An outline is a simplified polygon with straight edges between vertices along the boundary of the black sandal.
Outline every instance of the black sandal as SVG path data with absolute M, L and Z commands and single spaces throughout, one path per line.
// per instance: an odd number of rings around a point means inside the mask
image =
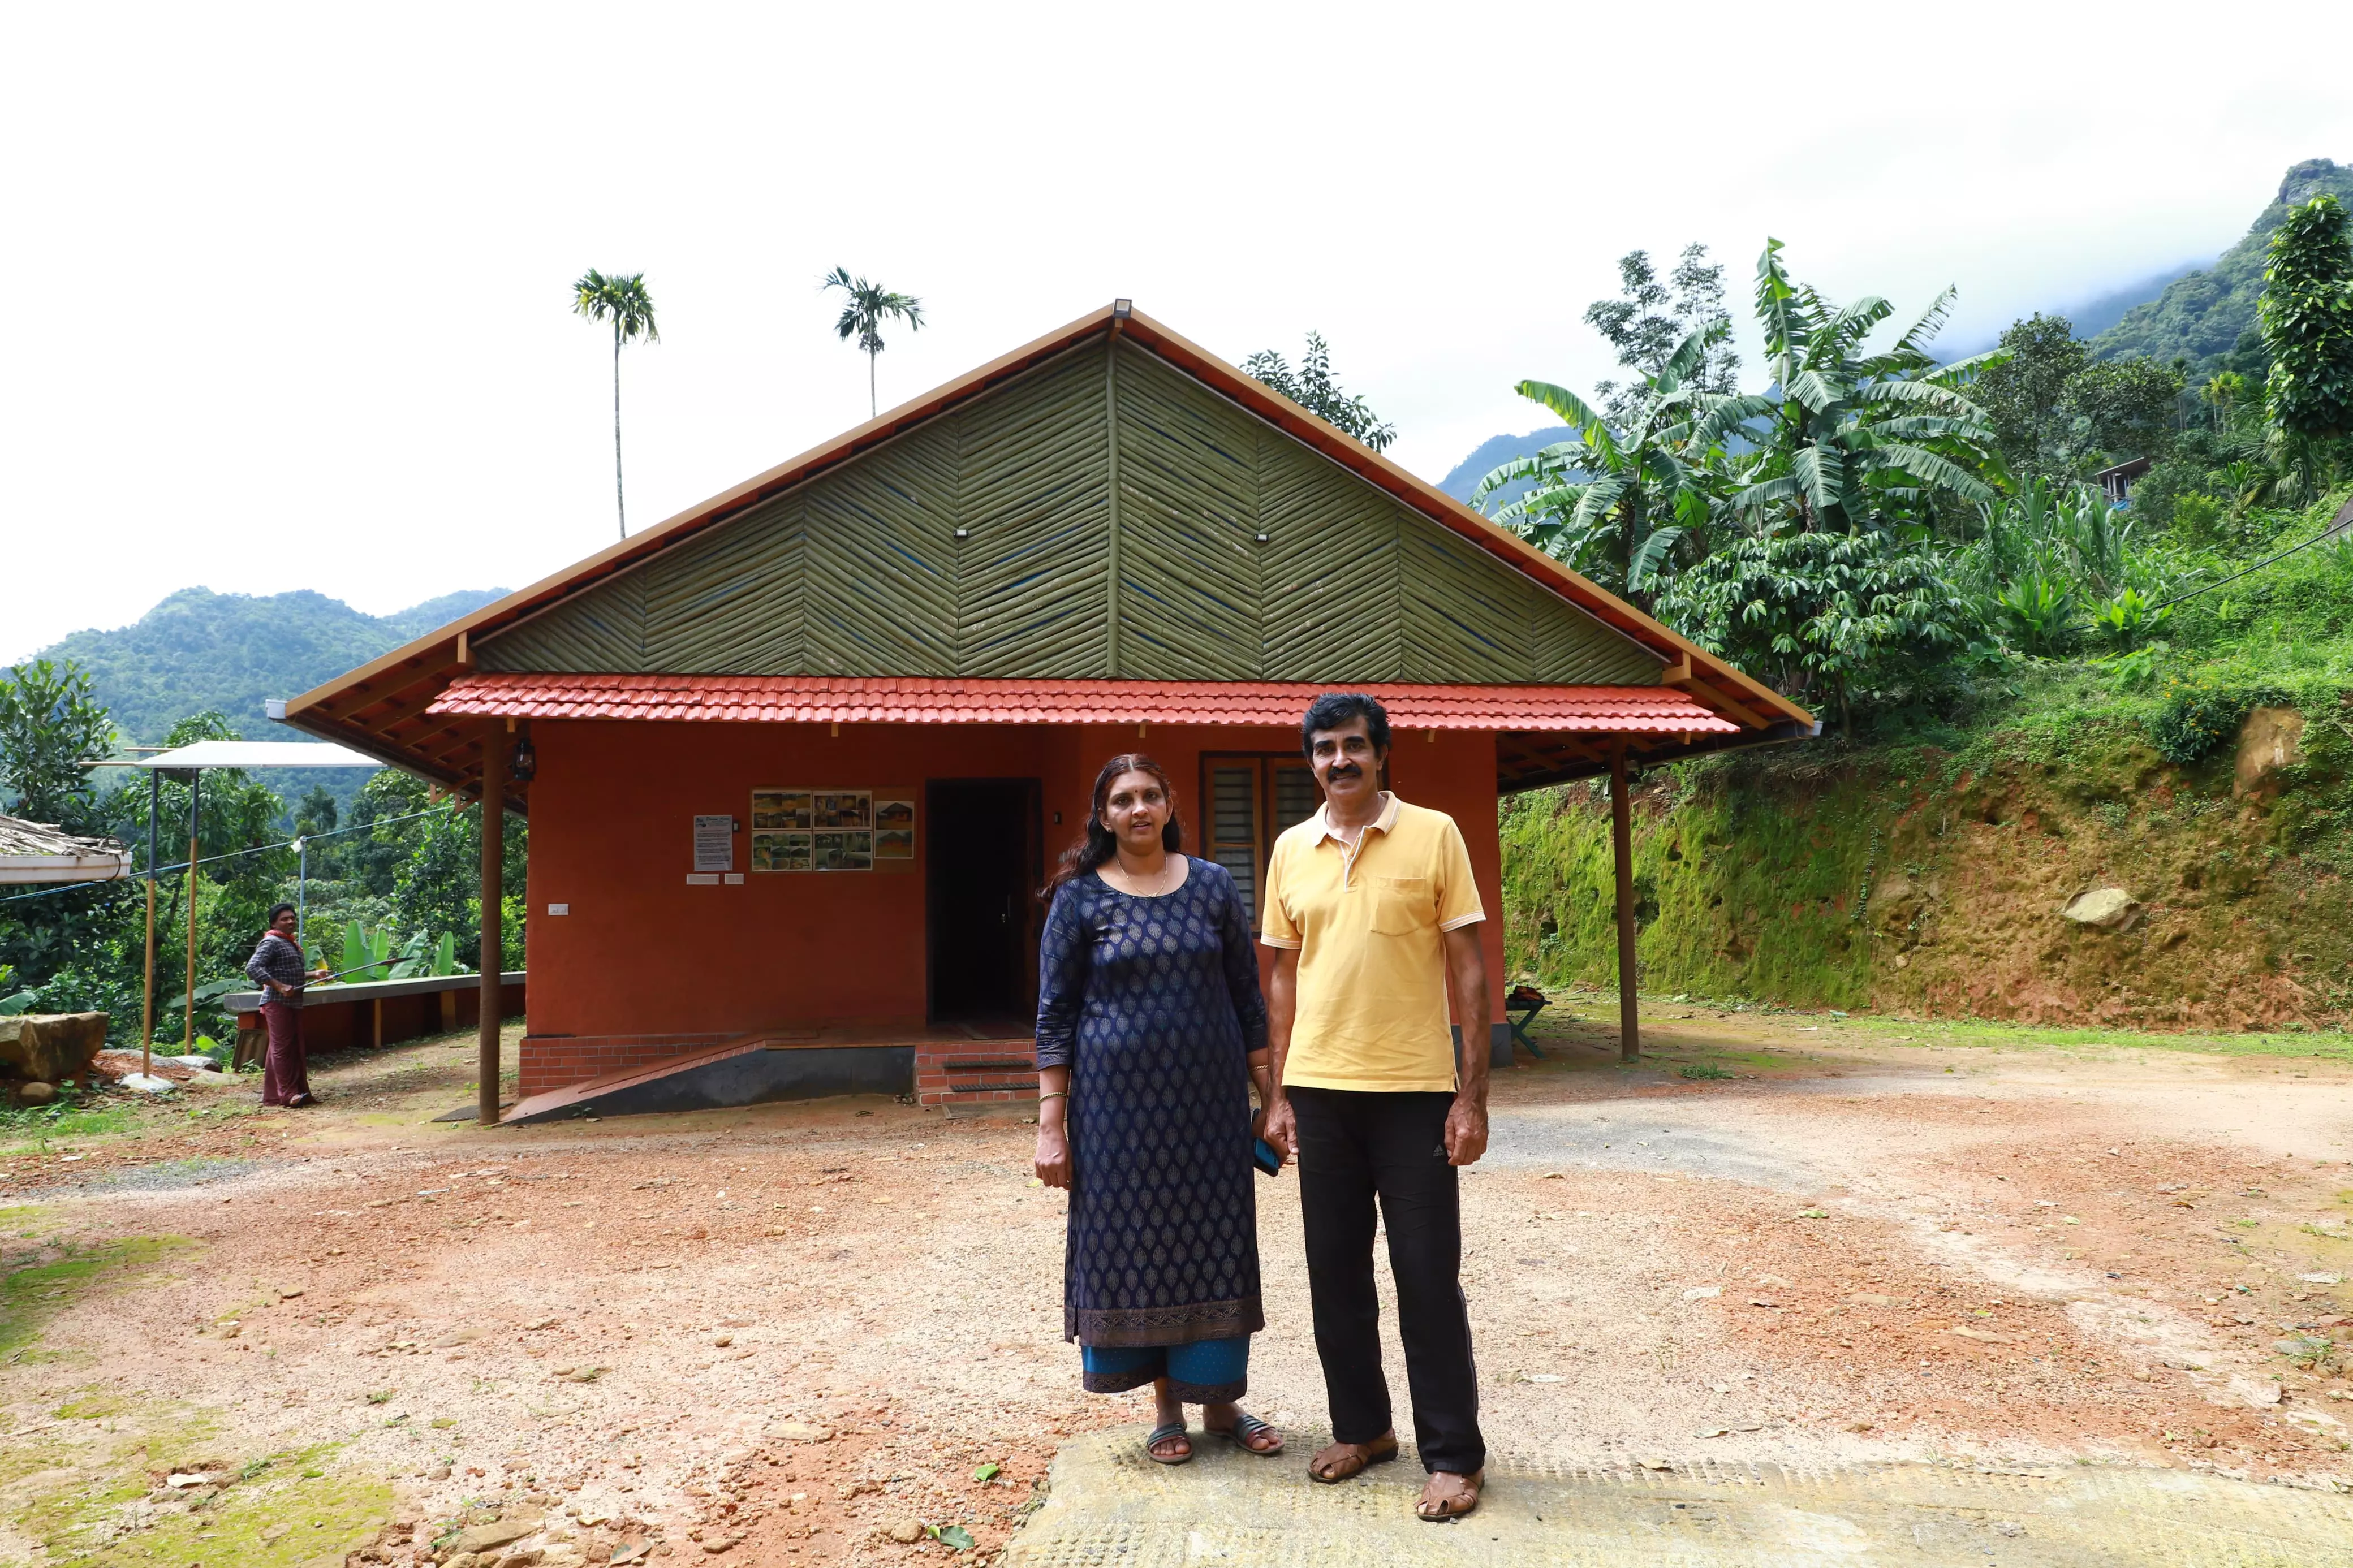
M 1237 1407 L 1233 1427 L 1228 1428 L 1207 1428 L 1210 1436 L 1222 1438 L 1255 1457 L 1271 1458 L 1282 1453 L 1284 1446 L 1282 1435 L 1273 1426 Z M 1254 1447 L 1248 1439 L 1261 1432 L 1274 1433 L 1276 1440 L 1271 1447 Z
M 1145 1456 L 1155 1463 L 1169 1466 L 1182 1465 L 1195 1457 L 1187 1426 L 1181 1420 L 1156 1427 L 1146 1436 Z M 1185 1437 L 1187 1441 L 1187 1450 L 1180 1456 L 1164 1457 L 1155 1450 L 1162 1442 L 1174 1437 Z

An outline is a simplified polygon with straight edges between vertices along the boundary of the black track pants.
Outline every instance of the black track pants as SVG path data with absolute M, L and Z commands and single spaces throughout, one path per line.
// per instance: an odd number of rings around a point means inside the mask
M 1315 1333 L 1335 1440 L 1360 1444 L 1377 1438 L 1393 1426 L 1390 1396 L 1383 1372 L 1373 1260 L 1377 1198 L 1387 1230 L 1416 1438 L 1426 1469 L 1468 1475 L 1482 1469 L 1486 1453 L 1477 1420 L 1477 1387 L 1467 1307 L 1459 1281 L 1461 1246 L 1457 1169 L 1447 1163 L 1442 1129 L 1454 1096 L 1446 1093 L 1347 1091 L 1301 1087 L 1288 1091 L 1296 1111 L 1301 1197 Z

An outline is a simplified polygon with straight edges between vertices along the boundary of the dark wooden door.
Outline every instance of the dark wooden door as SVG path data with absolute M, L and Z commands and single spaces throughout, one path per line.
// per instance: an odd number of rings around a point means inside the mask
M 1028 779 L 934 780 L 927 787 L 927 942 L 930 958 L 930 1018 L 935 1023 L 962 1023 L 988 1033 L 1025 1033 L 1034 1021 L 1035 866 L 1041 840 L 1038 821 L 1039 784 Z

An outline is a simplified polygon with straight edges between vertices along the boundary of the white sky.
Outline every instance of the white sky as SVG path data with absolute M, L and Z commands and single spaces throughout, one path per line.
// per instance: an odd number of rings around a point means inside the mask
M 13 5 L 0 58 L 7 328 L 0 356 L 0 660 L 81 626 L 125 624 L 179 586 L 263 593 L 311 586 L 381 614 L 450 589 L 532 581 L 614 537 L 607 337 L 568 312 L 568 284 L 586 267 L 647 272 L 664 340 L 624 355 L 630 518 L 642 528 L 866 416 L 864 358 L 835 339 L 817 279 L 837 262 L 922 298 L 932 323 L 881 357 L 886 407 L 1119 295 L 1229 359 L 1324 331 L 1342 381 L 1402 429 L 1394 455 L 1434 479 L 1487 436 L 1550 423 L 1508 390 L 1523 375 L 1587 385 L 1611 366 L 1580 316 L 1626 249 L 1708 242 L 1741 300 L 1764 236 L 1779 236 L 1798 273 L 1839 295 L 1878 291 L 1908 314 L 1948 280 L 1963 289 L 1957 342 L 2227 247 L 2298 158 L 2353 159 L 2353 98 L 2340 80 L 2353 25 L 2344 0 L 2200 6 L 2100 4 L 1586 6 L 1478 3 L 1306 6 L 1260 1 L 1160 6 Z

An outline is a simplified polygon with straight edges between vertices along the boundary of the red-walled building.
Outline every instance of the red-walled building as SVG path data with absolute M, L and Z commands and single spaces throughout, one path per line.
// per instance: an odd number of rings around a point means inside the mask
M 1318 804 L 1299 748 L 1298 716 L 1318 690 L 1368 689 L 1382 697 L 1397 731 L 1388 784 L 1406 799 L 1453 814 L 1465 833 L 1489 910 L 1489 956 L 1502 975 L 1499 795 L 1635 763 L 1812 733 L 1805 712 L 1122 301 L 290 703 L 287 721 L 479 797 L 488 760 L 510 805 L 531 818 L 528 1018 L 517 1116 L 677 1108 L 846 1091 L 917 1091 L 931 1104 L 1027 1096 L 1042 874 L 1082 828 L 1094 772 L 1117 751 L 1148 751 L 1176 778 L 1188 848 L 1224 863 L 1254 898 L 1274 835 Z

